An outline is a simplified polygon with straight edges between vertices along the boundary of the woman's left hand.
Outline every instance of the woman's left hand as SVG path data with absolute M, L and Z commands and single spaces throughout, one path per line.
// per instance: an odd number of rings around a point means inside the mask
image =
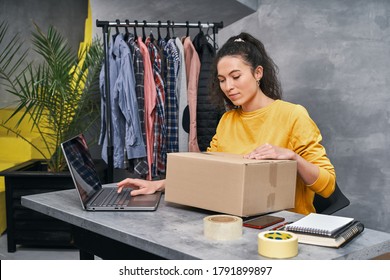
M 267 159 L 288 160 L 292 160 L 296 159 L 297 154 L 289 149 L 283 148 L 266 143 L 252 151 L 251 153 L 244 155 L 244 158 L 253 159 L 260 159 L 258 160 Z

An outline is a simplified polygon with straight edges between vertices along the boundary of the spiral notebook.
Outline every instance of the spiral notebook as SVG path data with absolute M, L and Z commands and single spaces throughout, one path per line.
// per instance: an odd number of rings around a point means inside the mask
M 364 225 L 359 221 L 356 220 L 347 226 L 342 228 L 333 235 L 335 236 L 327 236 L 312 234 L 308 233 L 294 232 L 297 237 L 299 243 L 321 246 L 337 248 L 344 246 L 351 241 L 361 233 L 364 229 Z
M 350 225 L 354 220 L 354 218 L 345 217 L 329 215 L 315 213 L 311 213 L 306 216 L 295 222 L 285 226 L 285 229 L 289 231 L 306 233 L 318 235 L 329 236 L 333 236 L 342 229 Z

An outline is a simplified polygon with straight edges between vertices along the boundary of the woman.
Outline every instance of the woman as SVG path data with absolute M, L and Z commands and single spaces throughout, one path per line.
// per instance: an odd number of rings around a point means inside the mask
M 296 160 L 298 172 L 296 187 L 295 207 L 293 211 L 304 214 L 315 212 L 313 201 L 315 192 L 326 198 L 334 192 L 336 178 L 334 168 L 327 157 L 324 147 L 320 144 L 322 137 L 318 128 L 307 112 L 304 107 L 281 100 L 282 93 L 280 84 L 277 78 L 277 68 L 272 59 L 268 56 L 262 43 L 248 33 L 243 33 L 230 38 L 217 53 L 212 72 L 211 90 L 213 99 L 220 105 L 230 109 L 222 116 L 214 136 L 207 151 L 241 154 L 250 159 L 281 159 Z M 132 191 L 132 195 L 148 194 L 165 189 L 165 180 L 149 181 L 128 178 L 118 183 L 118 191 L 125 187 L 139 188 Z

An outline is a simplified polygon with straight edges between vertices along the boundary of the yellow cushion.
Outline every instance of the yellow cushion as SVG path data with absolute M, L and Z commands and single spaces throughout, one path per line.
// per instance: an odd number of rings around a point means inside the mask
M 0 235 L 3 234 L 6 229 L 6 213 L 5 196 L 5 191 L 0 191 Z
M 0 171 L 3 171 L 16 165 L 18 163 L 16 162 L 4 162 L 0 161 Z M 5 186 L 4 177 L 2 176 L 0 176 L 0 192 L 5 192 Z
M 0 175 L 0 235 L 5 232 L 6 228 L 6 210 L 5 191 L 5 186 L 4 177 Z M 9 162 L 1 162 L 0 160 L 0 171 L 2 171 L 16 165 L 18 163 L 14 162 L 15 163 Z

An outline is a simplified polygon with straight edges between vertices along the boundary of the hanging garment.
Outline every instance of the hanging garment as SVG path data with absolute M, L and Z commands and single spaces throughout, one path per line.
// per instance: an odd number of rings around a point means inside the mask
M 99 77 L 99 84 L 101 100 L 101 122 L 100 133 L 99 137 L 98 144 L 103 146 L 102 151 L 102 157 L 107 163 L 107 137 L 106 139 L 107 131 L 106 106 L 107 106 L 106 101 L 107 96 L 105 86 L 105 68 L 103 64 Z M 119 61 L 115 60 L 112 55 L 113 45 L 113 37 L 110 38 L 108 54 L 109 52 L 109 72 L 108 77 L 109 75 L 110 94 L 113 90 L 118 73 L 119 65 Z M 110 95 L 110 102 L 112 98 Z
M 209 147 L 211 141 L 216 131 L 216 128 L 223 112 L 219 111 L 215 105 L 213 105 L 209 97 L 210 96 L 209 89 L 209 83 L 211 68 L 215 54 L 215 49 L 208 41 L 204 33 L 201 31 L 194 37 L 193 44 L 199 56 L 201 64 L 199 78 L 197 97 L 197 120 L 197 139 L 200 151 L 206 151 L 207 147 Z
M 111 128 L 112 144 L 114 149 L 113 154 L 113 164 L 114 168 L 124 168 L 124 149 L 125 145 L 124 144 L 125 120 L 119 109 L 117 102 L 116 103 L 117 98 L 114 93 L 114 89 L 120 68 L 120 59 L 114 55 L 114 49 L 119 47 L 114 40 L 117 36 L 110 37 L 109 58 L 109 77 L 108 77 L 110 86 L 111 120 Z M 102 159 L 108 164 L 107 145 L 107 122 L 105 113 L 107 104 L 106 103 L 107 99 L 105 88 L 105 76 L 104 67 L 102 67 L 100 74 L 101 107 L 102 108 L 101 115 L 101 130 L 98 144 L 102 146 Z M 124 135 L 116 133 L 119 131 Z
M 198 83 L 200 68 L 200 62 L 199 57 L 191 41 L 190 37 L 186 37 L 183 44 L 184 48 L 185 64 L 186 68 L 187 86 L 188 101 L 190 118 L 189 146 L 189 152 L 199 152 L 200 150 L 198 145 L 197 134 L 197 125 L 196 121 L 197 105 L 197 97 Z
M 178 72 L 176 87 L 178 102 L 178 110 L 179 114 L 178 119 L 178 124 L 179 152 L 188 152 L 189 150 L 188 139 L 189 141 L 189 128 L 184 128 L 186 121 L 182 121 L 185 117 L 185 111 L 188 110 L 187 82 L 186 75 L 185 63 L 184 52 L 184 47 L 180 39 L 176 37 L 175 42 L 179 55 L 180 62 L 180 66 Z
M 161 60 L 161 76 L 164 81 L 164 86 L 165 86 L 166 68 L 167 70 L 166 61 L 164 50 L 167 43 L 163 38 L 159 38 L 161 39 L 157 42 L 157 45 L 159 49 Z
M 165 115 L 165 97 L 164 82 L 161 74 L 162 71 L 160 51 L 154 43 L 147 39 L 146 41 L 146 45 L 149 51 L 150 57 L 153 67 L 153 72 L 156 89 L 156 106 L 154 124 L 153 123 L 154 131 L 153 158 L 152 165 L 152 176 L 155 177 L 159 176 L 161 174 L 165 174 L 166 168 L 166 138 Z
M 178 152 L 179 148 L 178 141 L 178 107 L 176 87 L 176 83 L 177 75 L 179 67 L 179 55 L 177 51 L 176 46 L 173 39 L 169 39 L 164 48 L 164 55 L 166 63 L 166 68 L 164 80 L 165 82 L 165 115 L 167 139 L 166 141 L 167 145 L 167 153 L 174 152 Z
M 114 86 L 111 92 L 112 133 L 113 135 L 113 145 L 114 149 L 113 154 L 114 160 L 113 164 L 115 168 L 125 168 L 125 155 L 124 151 L 127 150 L 127 159 L 141 158 L 146 156 L 146 151 L 144 142 L 142 136 L 138 114 L 138 108 L 134 85 L 135 81 L 134 72 L 131 54 L 128 45 L 124 42 L 122 34 L 118 34 L 115 39 L 110 57 L 110 65 L 117 65 L 117 80 L 110 76 L 110 80 Z M 102 158 L 107 162 L 106 146 L 108 142 L 104 138 L 103 143 Z M 100 88 L 105 89 L 104 86 Z M 106 139 L 106 132 L 104 135 Z M 104 82 L 104 73 L 103 80 Z
M 140 125 L 142 133 L 144 143 L 147 143 L 146 139 L 145 120 L 145 108 L 144 85 L 144 66 L 143 57 L 141 53 L 140 49 L 135 40 L 134 35 L 130 33 L 126 33 L 127 41 L 126 41 L 131 50 L 134 71 L 135 81 L 135 91 L 137 99 L 138 113 L 140 121 Z M 137 174 L 144 176 L 150 173 L 148 166 L 148 161 L 147 157 L 131 160 L 128 169 L 133 171 Z
M 143 41 L 141 37 L 139 37 L 138 42 L 143 59 L 144 65 L 144 85 L 145 107 L 145 125 L 146 133 L 147 153 L 149 173 L 148 178 L 150 181 L 152 178 L 152 168 L 153 154 L 154 132 L 154 126 L 155 114 L 157 98 L 156 85 L 154 81 L 154 76 L 151 61 L 150 55 L 147 47 Z

